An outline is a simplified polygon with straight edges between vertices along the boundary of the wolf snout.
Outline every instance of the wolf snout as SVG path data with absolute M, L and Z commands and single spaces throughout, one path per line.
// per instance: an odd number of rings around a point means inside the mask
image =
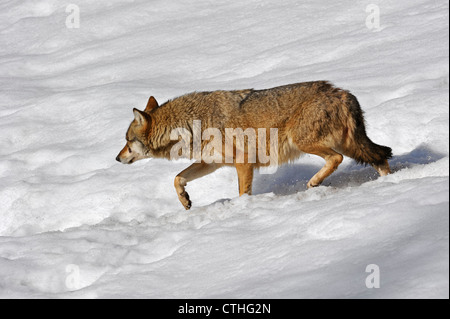
M 116 161 L 121 162 L 119 155 L 116 157 Z

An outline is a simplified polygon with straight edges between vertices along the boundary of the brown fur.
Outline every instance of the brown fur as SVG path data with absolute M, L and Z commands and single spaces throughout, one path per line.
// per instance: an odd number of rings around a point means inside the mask
M 255 128 L 265 128 L 269 137 L 269 128 L 278 128 L 278 165 L 293 160 L 305 152 L 323 157 L 327 164 L 309 181 L 308 188 L 320 185 L 326 177 L 336 170 L 345 155 L 355 159 L 358 163 L 371 164 L 382 176 L 391 172 L 387 161 L 392 155 L 390 148 L 373 143 L 366 135 L 363 113 L 357 100 L 350 92 L 337 88 L 324 81 L 293 84 L 265 90 L 252 90 L 196 92 L 182 96 L 158 106 L 155 99 L 151 97 L 144 112 L 134 109 L 135 119 L 131 124 L 127 132 L 127 144 L 116 159 L 123 163 L 131 163 L 142 158 L 149 157 L 170 158 L 170 151 L 177 142 L 169 140 L 172 129 L 185 128 L 192 134 L 193 120 L 202 120 L 201 132 L 208 128 L 218 128 L 224 137 L 221 145 L 225 145 L 225 128 Z M 192 206 L 185 189 L 186 183 L 212 172 L 224 165 L 232 165 L 236 167 L 239 179 L 239 194 L 251 193 L 253 169 L 267 165 L 259 162 L 252 164 L 246 163 L 217 164 L 195 163 L 179 174 L 175 180 L 175 187 L 180 200 L 187 210 Z M 211 141 L 202 141 L 202 150 L 207 144 Z M 267 137 L 267 151 L 271 150 Z

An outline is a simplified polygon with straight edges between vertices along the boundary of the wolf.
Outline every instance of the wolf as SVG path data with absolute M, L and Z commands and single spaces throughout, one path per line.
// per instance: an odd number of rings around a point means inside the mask
M 222 133 L 224 145 L 226 128 L 245 130 L 249 128 L 259 129 L 278 129 L 277 141 L 275 145 L 267 143 L 267 149 L 276 148 L 277 165 L 292 161 L 305 153 L 317 155 L 325 159 L 325 164 L 307 183 L 308 188 L 319 186 L 327 177 L 335 171 L 343 160 L 343 155 L 353 158 L 357 163 L 372 165 L 381 176 L 391 173 L 388 161 L 392 156 L 391 148 L 373 143 L 366 133 L 363 112 L 356 97 L 346 90 L 336 87 L 328 81 L 314 81 L 286 85 L 268 89 L 258 90 L 253 89 L 225 91 L 193 92 L 168 101 L 161 105 L 151 96 L 144 111 L 133 108 L 134 118 L 126 133 L 126 144 L 115 159 L 121 163 L 130 164 L 138 160 L 151 157 L 170 159 L 174 147 L 182 138 L 174 139 L 171 132 L 182 128 L 190 137 L 194 134 L 193 121 L 201 121 L 201 129 L 214 128 Z M 211 173 L 223 166 L 235 166 L 238 177 L 239 195 L 247 194 L 251 195 L 254 169 L 269 165 L 258 160 L 249 162 L 249 137 L 244 142 L 244 161 L 236 161 L 237 144 L 234 140 L 233 159 L 213 162 L 197 161 L 175 176 L 174 185 L 179 200 L 186 210 L 191 208 L 192 203 L 186 190 L 187 183 Z M 208 141 L 202 140 L 200 148 L 204 149 Z M 219 149 L 218 153 L 225 157 L 224 149 Z M 191 138 L 188 146 L 193 150 L 193 143 Z M 264 143 L 257 138 L 260 147 Z M 192 151 L 187 157 L 192 159 Z

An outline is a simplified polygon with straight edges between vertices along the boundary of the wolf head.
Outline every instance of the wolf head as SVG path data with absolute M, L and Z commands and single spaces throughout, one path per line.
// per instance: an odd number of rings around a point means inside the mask
M 151 151 L 148 145 L 148 138 L 152 120 L 150 115 L 149 115 L 152 110 L 158 107 L 158 104 L 155 98 L 151 96 L 144 111 L 140 111 L 134 107 L 133 111 L 135 118 L 131 123 L 126 134 L 126 139 L 127 143 L 115 159 L 124 164 L 131 164 L 138 160 L 151 157 Z

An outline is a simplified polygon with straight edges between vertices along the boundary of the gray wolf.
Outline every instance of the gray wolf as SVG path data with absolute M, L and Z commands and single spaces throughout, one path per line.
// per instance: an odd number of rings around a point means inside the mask
M 133 109 L 134 117 L 126 133 L 126 144 L 115 160 L 125 164 L 130 164 L 138 160 L 150 157 L 171 159 L 171 151 L 180 140 L 171 138 L 171 131 L 182 128 L 188 134 L 194 135 L 193 124 L 194 120 L 201 121 L 202 131 L 212 127 L 222 133 L 222 145 L 225 145 L 226 129 L 249 128 L 269 130 L 274 127 L 278 132 L 276 148 L 277 160 L 278 165 L 294 160 L 304 152 L 322 157 L 326 163 L 307 183 L 308 188 L 318 186 L 337 169 L 344 155 L 354 159 L 358 163 L 372 165 L 381 176 L 390 174 L 388 160 L 392 155 L 391 148 L 373 143 L 366 133 L 363 112 L 355 96 L 348 91 L 336 87 L 326 81 L 314 81 L 287 85 L 263 90 L 250 89 L 229 91 L 195 92 L 178 97 L 159 106 L 155 98 L 151 96 L 144 111 Z M 185 187 L 191 181 L 211 173 L 223 166 L 233 166 L 237 169 L 239 194 L 251 194 L 254 169 L 269 165 L 259 160 L 249 162 L 250 138 L 246 137 L 244 141 L 244 161 L 237 161 L 237 141 L 232 142 L 235 147 L 232 160 L 225 160 L 225 149 L 214 150 L 223 156 L 223 161 L 208 163 L 202 160 L 192 164 L 175 177 L 174 185 L 180 202 L 186 209 L 190 209 L 192 204 Z M 201 145 L 202 150 L 212 141 L 202 140 Z M 274 148 L 273 144 L 266 143 L 267 150 Z M 257 147 L 262 146 L 262 141 L 257 137 Z M 191 138 L 189 148 L 193 149 L 193 142 Z M 191 151 L 189 157 L 193 156 Z

